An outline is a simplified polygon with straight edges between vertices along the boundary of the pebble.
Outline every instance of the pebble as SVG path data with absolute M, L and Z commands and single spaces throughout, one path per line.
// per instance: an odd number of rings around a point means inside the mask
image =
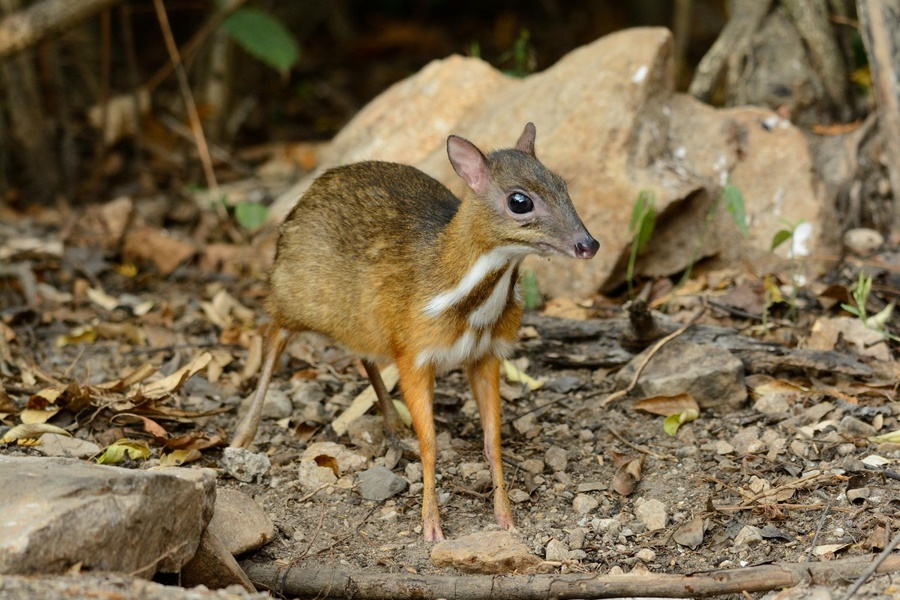
M 847 231 L 843 237 L 843 244 L 846 250 L 853 254 L 862 257 L 869 256 L 876 253 L 885 242 L 884 236 L 879 232 L 875 230 L 867 228 L 855 228 Z
M 301 460 L 298 467 L 298 477 L 297 481 L 302 489 L 307 492 L 317 489 L 324 485 L 330 485 L 336 483 L 337 477 L 331 468 L 319 466 L 314 460 Z
M 649 499 L 635 507 L 635 516 L 646 526 L 649 531 L 653 531 L 661 529 L 665 527 L 667 519 L 666 505 L 661 501 L 654 499 Z
M 758 527 L 747 525 L 742 528 L 735 537 L 734 542 L 734 546 L 737 547 L 743 545 L 748 545 L 746 546 L 754 545 L 763 541 L 762 531 Z
M 406 465 L 405 470 L 405 474 L 408 481 L 412 484 L 422 481 L 423 474 L 423 470 L 422 466 L 420 462 L 411 462 Z
M 223 450 L 221 465 L 225 471 L 235 479 L 248 483 L 262 479 L 269 471 L 272 465 L 265 453 L 256 453 L 244 448 L 234 448 L 228 447 Z
M 325 391 L 320 383 L 313 381 L 299 381 L 294 388 L 291 398 L 292 403 L 295 409 L 302 410 L 309 406 L 313 406 L 317 408 L 321 407 L 326 397 Z
M 877 435 L 876 429 L 871 425 L 854 417 L 847 415 L 841 419 L 838 425 L 838 432 L 848 435 L 863 437 L 868 437 Z
M 391 497 L 402 492 L 407 489 L 408 485 L 407 481 L 383 466 L 376 466 L 362 472 L 358 476 L 360 494 L 364 499 L 379 502 L 386 500 Z
M 538 459 L 528 459 L 520 462 L 520 467 L 525 471 L 531 473 L 535 475 L 542 473 L 545 467 L 545 463 Z
M 486 463 L 482 462 L 463 462 L 458 465 L 458 471 L 465 479 L 472 479 L 477 474 L 484 471 L 487 471 L 488 467 Z
M 592 496 L 585 494 L 578 494 L 573 501 L 573 509 L 577 515 L 585 515 L 593 511 L 599 506 L 599 501 Z
M 520 504 L 526 502 L 530 500 L 530 495 L 525 491 L 521 489 L 516 488 L 516 489 L 509 490 L 508 495 L 509 500 L 514 503 Z
M 568 559 L 569 553 L 569 549 L 565 543 L 556 539 L 552 539 L 546 544 L 545 559 L 551 561 L 562 562 Z
M 516 431 L 522 435 L 524 435 L 530 431 L 536 424 L 536 417 L 534 413 L 528 413 L 514 420 L 513 425 Z
M 290 399 L 284 391 L 276 388 L 270 388 L 266 395 L 262 409 L 262 418 L 275 419 L 282 419 L 293 415 L 293 405 Z
M 761 452 L 765 449 L 765 445 L 760 439 L 760 431 L 758 426 L 751 426 L 743 429 L 736 434 L 731 440 L 731 444 L 739 455 L 743 455 Z
M 735 450 L 733 446 L 727 442 L 723 440 L 717 440 L 713 445 L 715 452 L 720 455 L 732 454 Z
M 766 415 L 779 416 L 788 414 L 790 410 L 790 405 L 787 398 L 782 394 L 763 394 L 753 403 L 753 409 Z
M 621 522 L 613 518 L 597 519 L 595 530 L 602 533 L 608 533 L 616 537 L 622 532 L 622 526 Z
M 653 550 L 646 548 L 640 550 L 635 553 L 635 557 L 639 560 L 644 563 L 648 563 L 652 562 L 656 560 L 656 554 Z
M 517 539 L 509 531 L 485 531 L 438 543 L 431 552 L 431 560 L 437 567 L 454 567 L 466 573 L 494 574 L 513 573 L 533 573 L 541 563 L 541 559 L 529 552 L 525 544 Z
M 339 472 L 342 474 L 350 471 L 354 471 L 364 466 L 367 461 L 365 457 L 348 449 L 343 445 L 332 442 L 316 442 L 307 447 L 301 455 L 301 460 L 314 460 L 320 456 L 327 456 L 333 458 L 337 463 Z
M 565 472 L 568 462 L 567 453 L 565 449 L 557 446 L 552 446 L 545 452 L 545 462 L 553 471 L 560 472 Z
M 579 527 L 570 531 L 568 541 L 569 548 L 576 550 L 582 549 L 586 538 L 587 530 L 581 527 Z

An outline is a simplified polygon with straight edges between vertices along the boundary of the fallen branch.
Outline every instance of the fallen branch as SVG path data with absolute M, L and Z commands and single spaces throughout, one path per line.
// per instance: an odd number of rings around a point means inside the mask
M 119 2 L 119 0 L 42 0 L 3 19 L 0 23 L 0 59 L 30 47 L 52 34 L 65 30 L 100 11 Z
M 873 560 L 848 559 L 813 563 L 786 563 L 727 570 L 720 570 L 683 575 L 671 574 L 637 574 L 615 575 L 580 574 L 496 575 L 413 575 L 405 573 L 363 573 L 323 568 L 319 566 L 280 568 L 271 564 L 260 564 L 246 561 L 240 564 L 253 583 L 289 597 L 344 598 L 375 600 L 418 598 L 446 598 L 456 600 L 536 600 L 578 598 L 590 599 L 632 596 L 653 597 L 701 597 L 725 594 L 763 592 L 801 584 L 839 585 L 864 573 L 872 564 Z M 890 555 L 877 567 L 876 574 L 900 571 L 900 555 Z

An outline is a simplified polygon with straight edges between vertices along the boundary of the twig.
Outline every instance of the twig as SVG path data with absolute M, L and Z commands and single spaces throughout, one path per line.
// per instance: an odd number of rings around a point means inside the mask
M 878 569 L 888 558 L 893 551 L 900 543 L 900 531 L 898 533 L 869 566 L 860 576 L 857 580 L 847 591 L 841 600 L 850 600 L 869 577 L 878 570 Z
M 203 167 L 207 185 L 213 193 L 217 192 L 218 186 L 212 166 L 212 162 L 199 115 L 181 59 L 177 46 L 175 42 L 164 5 L 162 0 L 154 0 L 154 5 L 170 58 L 174 66 L 183 98 L 194 135 L 194 139 Z
M 809 563 L 782 563 L 696 573 L 685 575 L 663 573 L 614 575 L 601 575 L 592 573 L 512 575 L 445 575 L 356 572 L 328 568 L 323 565 L 289 568 L 286 572 L 277 566 L 244 561 L 240 564 L 254 584 L 276 590 L 283 581 L 282 591 L 289 597 L 350 598 L 373 600 L 424 598 L 515 600 L 633 597 L 705 597 L 746 592 L 763 592 L 808 582 L 823 585 L 838 585 L 843 579 L 852 578 L 869 569 L 882 573 L 900 570 L 900 556 L 888 556 L 883 563 L 877 565 L 868 560 L 849 559 Z
M 806 559 L 808 563 L 811 559 L 819 537 L 827 516 L 829 514 L 831 506 L 831 501 L 829 500 L 826 505 L 818 522 L 816 531 L 813 539 L 810 545 Z
M 628 440 L 609 425 L 603 422 L 601 422 L 589 428 L 593 430 L 601 426 L 605 427 L 608 431 L 622 443 L 634 450 L 650 456 L 658 460 L 673 460 L 674 458 L 668 455 L 661 455 L 654 452 L 648 448 L 634 443 Z
M 667 343 L 681 335 L 694 324 L 706 312 L 707 308 L 706 306 L 691 318 L 690 321 L 677 330 L 661 339 L 648 351 L 637 368 L 633 377 L 630 383 L 625 389 L 612 393 L 601 402 L 599 406 L 604 407 L 613 402 L 625 396 L 635 388 L 642 372 L 649 362 L 652 357 Z
M 232 0 L 228 4 L 216 10 L 209 19 L 182 47 L 179 51 L 180 56 L 188 62 L 211 34 L 215 31 L 225 18 L 246 2 L 246 0 Z M 174 66 L 171 61 L 164 64 L 148 81 L 144 87 L 151 94 L 174 70 Z
M 121 0 L 80 0 L 76 2 L 69 0 L 41 0 L 0 20 L 0 59 L 30 47 L 50 35 L 68 29 L 97 12 L 111 6 Z

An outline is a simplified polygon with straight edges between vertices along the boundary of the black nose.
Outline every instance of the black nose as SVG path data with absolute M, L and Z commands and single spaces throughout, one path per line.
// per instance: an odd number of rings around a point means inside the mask
M 585 259 L 589 259 L 593 258 L 599 249 L 600 245 L 598 241 L 589 236 L 588 236 L 586 240 L 576 242 L 575 247 L 575 253 L 578 258 Z

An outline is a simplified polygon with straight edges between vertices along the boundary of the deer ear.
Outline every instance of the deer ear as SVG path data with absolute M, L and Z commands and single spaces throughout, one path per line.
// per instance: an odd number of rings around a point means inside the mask
M 476 146 L 467 140 L 458 136 L 450 135 L 447 141 L 447 150 L 449 159 L 455 171 L 467 184 L 471 190 L 480 196 L 485 196 L 489 174 L 489 169 L 486 158 Z
M 536 129 L 533 123 L 529 122 L 526 125 L 516 145 L 516 149 L 531 155 L 535 156 L 535 145 Z

